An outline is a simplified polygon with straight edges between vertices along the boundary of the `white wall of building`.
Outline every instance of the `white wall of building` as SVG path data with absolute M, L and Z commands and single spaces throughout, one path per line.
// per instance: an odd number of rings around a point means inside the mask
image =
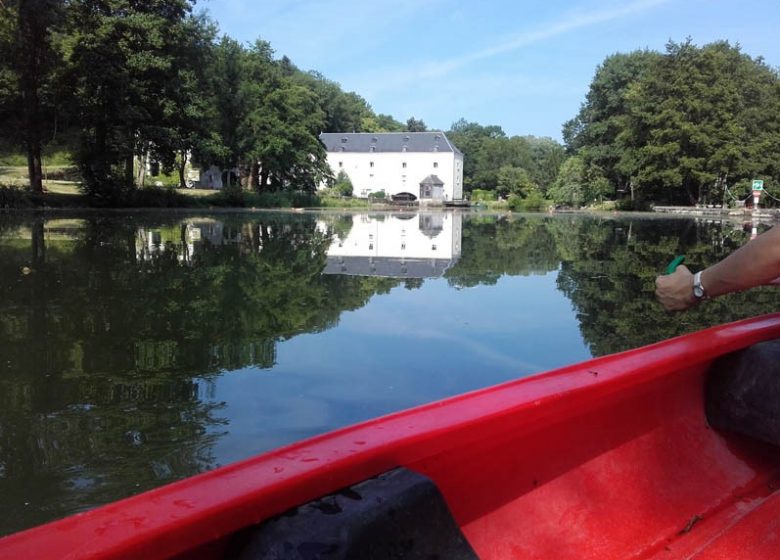
M 375 152 L 371 153 L 339 152 L 328 152 L 327 159 L 335 177 L 342 170 L 346 172 L 353 184 L 353 195 L 357 197 L 366 197 L 373 192 L 384 190 L 388 197 L 406 191 L 420 197 L 420 182 L 431 174 L 438 176 L 444 183 L 443 189 L 445 200 L 461 199 L 463 191 L 463 155 L 452 152 Z
M 454 167 L 453 170 L 453 199 L 460 200 L 463 198 L 463 155 L 455 152 L 453 160 Z

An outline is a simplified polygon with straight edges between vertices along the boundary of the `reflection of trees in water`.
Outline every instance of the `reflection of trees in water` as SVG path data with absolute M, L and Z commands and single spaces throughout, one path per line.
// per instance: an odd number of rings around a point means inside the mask
M 483 284 L 495 284 L 502 275 L 515 276 L 519 275 L 542 274 L 555 270 L 560 262 L 557 245 L 549 233 L 547 225 L 550 219 L 539 217 L 499 218 L 498 217 L 464 219 L 461 259 L 444 274 L 451 286 L 468 287 Z
M 222 405 L 202 401 L 199 395 L 205 382 L 182 379 L 158 379 L 135 381 L 90 376 L 62 379 L 52 383 L 51 376 L 40 375 L 33 379 L 4 379 L 0 396 L 0 493 L 4 496 L 0 506 L 0 533 L 5 533 L 100 504 L 206 470 L 215 464 L 211 449 L 219 434 L 220 421 L 215 415 Z
M 699 269 L 717 261 L 746 242 L 749 235 L 740 224 L 719 224 L 680 219 L 622 220 L 598 218 L 537 216 L 514 218 L 479 217 L 464 221 L 462 258 L 445 274 L 451 286 L 462 287 L 496 283 L 501 276 L 547 273 L 560 268 L 557 286 L 572 302 L 584 338 L 594 355 L 602 355 L 644 345 L 709 326 L 778 310 L 780 291 L 774 288 L 765 288 L 710 301 L 684 314 L 670 314 L 663 311 L 654 298 L 654 278 L 676 254 L 686 254 L 686 261 L 692 269 Z
M 5 497 L 0 507 L 0 534 L 200 472 L 215 465 L 211 449 L 224 430 L 219 414 L 221 406 L 206 395 L 209 377 L 246 366 L 271 367 L 276 361 L 276 342 L 304 332 L 320 331 L 335 325 L 342 311 L 363 306 L 375 293 L 387 291 L 399 283 L 387 279 L 322 276 L 331 234 L 319 232 L 312 217 L 271 217 L 250 221 L 226 218 L 221 242 L 215 237 L 199 241 L 196 251 L 185 259 L 180 258 L 187 244 L 186 225 L 176 221 L 142 222 L 146 230 L 162 230 L 165 250 L 138 253 L 139 221 L 132 216 L 122 220 L 90 218 L 77 242 L 42 244 L 42 222 L 36 221 L 28 238 L 0 244 L 0 429 L 0 492 Z
M 277 343 L 301 333 L 322 331 L 337 324 L 342 311 L 361 308 L 375 295 L 401 285 L 418 289 L 424 281 L 322 274 L 332 235 L 349 230 L 352 219 L 325 217 L 326 231 L 310 216 L 261 215 L 255 218 L 229 216 L 201 231 L 200 240 L 192 236 L 192 220 L 90 217 L 76 242 L 49 238 L 41 220 L 24 220 L 3 227 L 14 236 L 0 242 L 0 490 L 0 532 L 8 531 L 199 472 L 214 465 L 213 444 L 225 430 L 218 403 L 208 394 L 209 380 L 223 372 L 249 366 L 267 368 L 275 364 Z M 560 270 L 557 287 L 572 301 L 585 340 L 595 355 L 625 349 L 712 324 L 777 309 L 779 292 L 769 289 L 716 299 L 687 314 L 670 315 L 662 311 L 653 297 L 653 279 L 674 254 L 685 253 L 692 268 L 705 266 L 741 245 L 749 234 L 727 225 L 710 225 L 683 220 L 626 220 L 535 217 L 470 217 L 464 221 L 462 258 L 444 274 L 454 288 L 496 283 L 502 275 L 532 275 Z M 161 250 L 138 252 L 139 229 L 160 231 Z
M 688 266 L 694 270 L 703 268 L 719 260 L 747 241 L 748 237 L 734 224 L 711 224 L 689 220 L 657 220 L 625 221 L 581 220 L 550 222 L 550 228 L 563 256 L 558 286 L 572 302 L 585 340 L 594 355 L 602 355 L 637 347 L 710 326 L 778 310 L 780 292 L 773 288 L 764 288 L 709 301 L 683 314 L 668 314 L 657 304 L 654 294 L 654 279 L 676 254 L 685 254 Z

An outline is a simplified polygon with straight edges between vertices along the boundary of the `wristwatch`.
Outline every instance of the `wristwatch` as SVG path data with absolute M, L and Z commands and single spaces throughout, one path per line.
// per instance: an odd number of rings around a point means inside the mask
M 702 271 L 698 271 L 700 272 L 695 273 L 693 281 L 693 294 L 697 300 L 702 300 L 707 298 L 706 293 L 701 281 L 701 277 Z

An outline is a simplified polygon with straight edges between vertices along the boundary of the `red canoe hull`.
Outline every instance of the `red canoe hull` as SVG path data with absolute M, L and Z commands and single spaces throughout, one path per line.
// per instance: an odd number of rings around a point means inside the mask
M 484 559 L 773 558 L 780 540 L 780 494 L 775 492 L 780 457 L 777 448 L 710 430 L 703 413 L 703 382 L 707 369 L 716 357 L 780 335 L 780 315 L 770 315 L 702 331 L 636 350 L 604 357 L 405 411 L 330 433 L 84 513 L 0 539 L 0 558 L 216 558 L 232 533 L 295 506 L 402 465 L 431 478 L 441 491 L 458 525 L 478 555 Z

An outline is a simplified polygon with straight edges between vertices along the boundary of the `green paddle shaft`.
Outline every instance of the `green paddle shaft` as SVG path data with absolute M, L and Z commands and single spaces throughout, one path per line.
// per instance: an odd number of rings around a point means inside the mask
M 682 264 L 685 260 L 685 255 L 679 255 L 670 262 L 666 269 L 666 274 L 671 274 L 675 271 L 678 266 Z

